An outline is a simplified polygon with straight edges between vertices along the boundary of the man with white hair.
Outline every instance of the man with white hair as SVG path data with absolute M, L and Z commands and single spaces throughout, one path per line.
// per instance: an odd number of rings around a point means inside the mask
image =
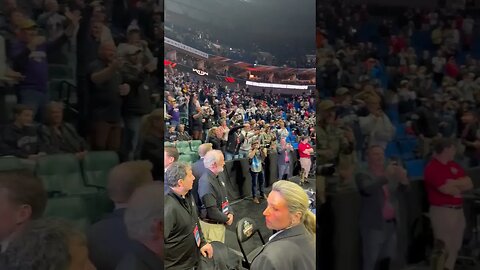
M 154 183 L 145 185 L 137 189 L 130 199 L 124 218 L 125 223 L 129 237 L 133 240 L 131 253 L 124 257 L 115 270 L 153 270 L 164 269 L 164 264 L 163 260 L 164 254 L 164 195 L 163 184 L 155 181 Z
M 233 222 L 233 213 L 230 205 L 229 204 L 225 183 L 219 176 L 224 170 L 225 163 L 223 153 L 218 150 L 212 150 L 207 153 L 203 159 L 206 171 L 199 180 L 199 185 L 198 192 L 199 200 L 198 204 L 200 212 L 200 222 L 205 238 L 207 242 L 218 241 L 224 243 L 225 239 L 225 225 L 231 225 Z

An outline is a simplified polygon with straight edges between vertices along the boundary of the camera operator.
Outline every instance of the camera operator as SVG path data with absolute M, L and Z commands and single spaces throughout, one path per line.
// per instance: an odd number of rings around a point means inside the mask
M 255 140 L 252 145 L 252 147 L 248 155 L 250 167 L 250 172 L 252 180 L 252 197 L 254 203 L 259 204 L 259 200 L 256 196 L 256 185 L 258 180 L 259 189 L 260 193 L 260 198 L 266 198 L 264 190 L 264 182 L 265 176 L 264 178 L 263 164 L 265 159 L 267 155 L 267 148 L 261 147 L 259 141 Z

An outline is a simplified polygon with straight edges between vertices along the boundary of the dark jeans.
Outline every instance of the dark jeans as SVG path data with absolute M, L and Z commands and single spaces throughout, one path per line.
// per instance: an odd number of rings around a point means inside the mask
M 252 172 L 250 169 L 250 172 L 252 180 L 252 196 L 255 197 L 256 197 L 256 189 L 257 181 L 258 181 L 260 193 L 260 196 L 264 196 L 265 195 L 264 188 L 264 173 L 263 171 L 259 172 Z
M 120 151 L 122 136 L 122 128 L 121 123 L 111 123 L 103 121 L 98 121 L 93 123 L 92 128 L 90 135 L 92 150 L 101 151 L 114 151 L 118 153 Z

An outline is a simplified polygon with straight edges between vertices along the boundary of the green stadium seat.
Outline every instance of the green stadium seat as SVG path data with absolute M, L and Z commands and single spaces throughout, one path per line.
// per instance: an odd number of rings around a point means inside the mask
M 89 218 L 86 204 L 82 197 L 78 196 L 69 196 L 67 197 L 52 198 L 48 199 L 47 205 L 44 213 L 44 217 L 52 217 L 65 219 L 72 222 L 77 228 L 83 231 L 87 230 L 91 223 Z
M 164 146 L 167 147 L 175 147 L 175 144 L 172 142 L 164 142 Z
M 200 140 L 192 140 L 190 143 L 191 149 L 193 152 L 198 153 L 198 149 L 199 147 L 202 143 L 202 141 Z
M 79 161 L 73 154 L 59 154 L 57 155 L 49 155 L 42 157 L 37 161 L 36 174 L 42 181 L 47 192 L 52 193 L 58 193 L 68 195 L 73 195 L 92 194 L 96 193 L 97 189 L 92 187 L 85 187 Z
M 0 171 L 17 170 L 27 169 L 26 168 L 24 164 L 23 165 L 20 159 L 15 157 L 3 157 L 1 158 L 0 159 Z
M 85 157 L 82 161 L 82 167 L 85 184 L 88 186 L 91 186 L 99 188 L 107 188 L 107 183 L 108 175 L 111 169 L 116 166 L 119 162 L 119 157 L 115 152 L 111 151 L 100 151 L 96 152 L 88 152 Z
M 192 156 L 187 154 L 188 155 L 182 154 L 179 156 L 179 160 L 180 162 L 191 163 L 193 162 L 193 160 Z
M 186 148 L 190 149 L 190 145 L 188 141 L 177 141 L 176 146 L 177 148 L 182 149 Z

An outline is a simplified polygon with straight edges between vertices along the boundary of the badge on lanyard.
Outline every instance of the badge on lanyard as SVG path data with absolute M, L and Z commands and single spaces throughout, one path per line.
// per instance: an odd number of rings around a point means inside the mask
M 199 232 L 198 225 L 196 224 L 194 229 L 193 232 L 197 246 L 200 247 L 201 241 Z
M 225 198 L 225 200 L 222 204 L 222 213 L 226 215 L 228 215 L 229 211 L 229 203 L 227 198 Z

